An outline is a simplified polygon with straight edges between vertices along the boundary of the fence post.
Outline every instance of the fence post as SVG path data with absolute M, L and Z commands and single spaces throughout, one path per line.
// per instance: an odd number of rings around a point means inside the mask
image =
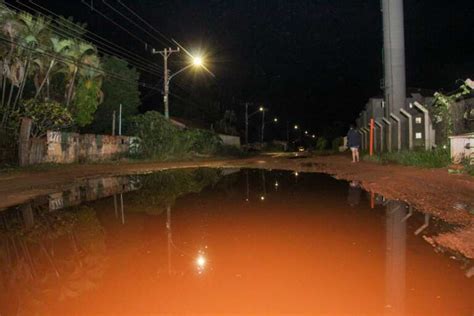
M 30 142 L 30 137 L 32 122 L 32 120 L 28 118 L 22 118 L 21 120 L 19 140 L 19 165 L 21 166 L 25 166 L 29 164 Z
M 374 120 L 372 117 L 370 120 L 370 156 L 373 156 L 374 144 Z

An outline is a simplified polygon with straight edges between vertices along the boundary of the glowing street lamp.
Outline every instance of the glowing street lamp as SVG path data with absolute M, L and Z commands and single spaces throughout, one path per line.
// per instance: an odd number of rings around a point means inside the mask
M 306 134 L 304 135 L 308 135 L 308 131 L 303 132 Z
M 164 98 L 163 96 L 164 104 L 164 114 L 166 119 L 169 119 L 169 86 L 171 79 L 180 73 L 190 68 L 190 67 L 194 67 L 205 68 L 203 58 L 200 56 L 193 56 L 183 48 L 186 53 L 191 56 L 191 62 L 186 66 L 179 70 L 173 74 L 171 74 L 168 68 L 168 59 L 172 53 L 178 53 L 182 50 L 178 46 L 176 49 L 166 48 L 162 51 L 156 51 L 154 48 L 152 54 L 159 54 L 163 56 L 164 62 L 164 74 L 163 78 L 164 86 Z
M 203 58 L 200 56 L 196 56 L 192 58 L 193 62 L 193 65 L 196 66 L 200 67 L 203 66 Z
M 316 138 L 315 134 L 313 134 L 312 137 L 313 139 Z
M 276 124 L 278 122 L 278 118 L 275 117 L 273 120 Z
M 294 129 L 297 130 L 298 130 L 299 126 L 298 125 L 294 125 Z

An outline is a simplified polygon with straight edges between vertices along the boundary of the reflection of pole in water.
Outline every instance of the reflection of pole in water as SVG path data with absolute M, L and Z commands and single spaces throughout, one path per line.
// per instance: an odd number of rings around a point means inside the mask
M 121 192 L 120 196 L 120 200 L 121 216 L 122 224 L 125 224 L 124 208 L 123 199 L 123 195 Z
M 386 315 L 403 315 L 405 312 L 405 298 L 406 276 L 406 222 L 404 219 L 406 216 L 406 208 L 404 203 L 397 201 L 391 201 L 387 203 L 386 212 L 386 249 L 385 302 Z
M 117 204 L 117 197 L 115 193 L 113 197 L 114 199 L 114 206 L 115 214 L 115 218 L 118 219 L 118 215 Z
M 248 175 L 249 171 L 247 170 L 245 171 L 246 179 L 246 200 L 248 203 L 249 199 L 249 173 Z
M 34 213 L 30 202 L 21 206 L 21 211 L 24 223 L 25 223 L 25 227 L 28 229 L 34 226 Z
M 171 275 L 172 267 L 171 256 L 172 238 L 171 219 L 171 206 L 169 205 L 167 205 L 167 210 L 166 208 L 167 214 L 166 228 L 167 230 L 167 244 L 168 254 L 167 252 L 168 260 L 168 274 Z
M 265 171 L 263 168 L 261 171 L 262 184 L 263 192 L 263 196 L 266 196 L 266 184 Z

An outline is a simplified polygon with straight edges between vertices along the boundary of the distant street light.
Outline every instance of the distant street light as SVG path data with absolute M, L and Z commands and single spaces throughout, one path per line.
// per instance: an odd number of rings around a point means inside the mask
M 312 137 L 313 139 L 317 137 L 313 134 Z
M 276 124 L 278 122 L 278 118 L 275 117 L 273 120 Z
M 304 135 L 308 135 L 308 131 L 303 132 L 306 134 Z
M 294 125 L 294 129 L 297 130 L 298 130 L 299 126 L 298 128 L 298 125 Z
M 246 106 L 245 113 L 245 143 L 248 144 L 248 134 L 249 118 L 253 116 L 258 113 L 262 113 L 261 132 L 261 141 L 263 144 L 264 134 L 265 116 L 265 112 L 269 110 L 267 109 L 266 109 L 262 106 L 260 106 L 258 110 L 250 114 L 248 114 L 248 109 L 249 103 L 245 103 L 245 108 Z

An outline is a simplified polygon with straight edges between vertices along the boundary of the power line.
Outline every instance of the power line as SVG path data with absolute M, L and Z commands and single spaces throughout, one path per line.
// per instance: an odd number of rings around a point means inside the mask
M 105 71 L 102 69 L 73 59 L 68 57 L 61 57 L 54 54 L 50 54 L 43 50 L 39 52 L 37 49 L 26 46 L 17 41 L 13 41 L 5 37 L 0 36 L 0 40 L 6 42 L 19 46 L 27 50 L 32 51 L 41 55 L 48 56 L 54 58 L 59 61 L 66 63 L 72 63 L 78 66 L 82 66 L 91 69 L 95 70 L 98 72 L 118 80 L 121 80 L 126 82 L 135 83 L 145 88 L 161 91 L 150 85 L 141 82 L 137 80 L 137 81 L 130 80 L 118 74 L 109 71 Z
M 124 27 L 120 25 L 114 21 L 106 15 L 99 10 L 95 9 L 95 8 L 87 3 L 83 0 L 80 2 L 92 10 L 91 11 L 98 13 L 101 16 L 118 27 L 137 40 L 141 42 L 146 46 L 144 47 L 148 47 L 148 43 L 144 41 L 143 40 L 132 33 Z
M 104 0 L 101 1 L 115 12 L 131 23 L 144 32 L 160 43 L 166 46 L 167 44 L 160 39 L 159 39 L 148 31 L 144 29 L 144 28 L 140 26 L 131 19 L 115 8 Z
M 132 14 L 145 24 L 147 26 L 154 31 L 159 35 L 171 43 L 172 43 L 172 40 L 171 40 L 165 36 L 165 35 L 150 24 L 148 22 L 135 12 L 122 2 L 123 1 L 118 0 L 118 2 Z
M 91 10 L 96 12 L 109 21 L 117 26 L 123 30 L 127 33 L 132 35 L 134 38 L 138 38 L 136 36 L 132 34 L 127 30 L 125 28 L 118 24 L 103 13 L 92 6 L 88 4 L 83 0 L 81 0 L 81 4 L 82 3 L 91 9 Z M 142 40 L 139 41 L 143 42 L 147 47 L 148 45 L 148 43 L 147 43 Z M 185 89 L 181 87 L 181 89 L 182 89 L 184 90 Z
M 86 34 L 83 35 L 94 42 L 99 50 L 105 55 L 109 55 L 106 52 L 114 54 L 118 54 L 112 50 L 118 51 L 117 50 L 125 51 L 126 54 L 130 56 L 132 54 L 139 58 L 134 57 L 135 63 L 138 63 L 142 65 L 141 67 L 133 63 L 119 55 L 121 57 L 137 68 L 149 73 L 161 77 L 163 76 L 159 73 L 148 70 L 149 66 L 149 62 L 143 58 L 116 44 L 91 31 L 84 29 L 84 31 L 93 35 L 112 45 L 106 45 L 102 43 L 98 43 L 97 40 Z M 36 3 L 32 0 L 29 0 L 30 3 L 36 6 L 58 18 L 60 20 L 55 22 L 71 30 L 74 32 L 78 32 L 71 26 L 60 22 L 65 19 L 48 9 Z M 90 5 L 81 0 L 81 2 L 91 9 L 92 11 L 96 11 L 100 15 L 127 32 L 129 34 L 131 33 L 126 30 L 120 26 L 104 14 Z M 184 92 L 189 93 L 188 88 L 190 88 L 188 84 L 186 89 L 185 87 L 177 82 L 173 82 L 173 86 L 175 86 Z M 79 36 L 71 33 L 71 31 L 68 33 L 61 29 L 57 26 L 53 25 L 57 30 L 57 32 L 61 32 L 67 34 L 74 37 L 83 40 Z M 149 89 L 161 92 L 163 91 L 156 89 L 157 84 L 151 87 L 146 84 L 140 83 L 140 85 Z M 42 15 L 39 11 L 17 0 L 17 2 L 35 12 Z M 145 20 L 139 16 L 129 8 L 121 2 L 121 5 L 125 7 L 141 20 L 148 24 Z M 175 42 L 168 39 L 160 32 L 154 28 L 150 24 L 149 26 L 156 32 L 162 36 L 170 42 Z M 143 60 L 148 64 L 143 65 L 144 62 L 138 61 L 136 60 L 139 59 Z M 139 40 L 147 45 L 146 41 Z M 105 47 L 99 47 L 102 45 L 108 48 L 108 52 Z M 20 9 L 12 5 L 15 9 L 22 10 Z M 154 65 L 156 70 L 159 65 Z M 111 47 L 113 45 L 119 48 Z M 143 31 L 148 32 L 140 27 Z M 137 38 L 134 34 L 133 38 Z
M 130 61 L 126 58 L 131 58 L 134 62 L 138 63 L 144 67 L 143 70 L 150 73 L 161 75 L 161 74 L 152 72 L 147 68 L 155 69 L 161 73 L 162 69 L 158 64 L 154 64 L 150 61 L 120 46 L 91 31 L 84 29 L 85 32 L 84 37 L 92 41 L 98 47 L 102 46 L 108 48 L 110 52 L 128 61 Z M 31 0 L 29 2 L 38 7 L 42 9 L 48 13 L 58 18 L 60 21 L 54 21 L 63 26 L 73 31 L 71 32 L 78 32 L 71 26 L 60 22 L 65 19 L 61 16 L 35 3 Z M 41 12 L 17 0 L 17 2 L 38 14 L 42 15 Z M 109 45 L 103 43 L 99 43 L 99 41 L 88 35 L 85 33 L 89 33 L 94 36 L 105 42 L 110 43 Z M 125 57 L 117 53 L 118 51 L 122 54 L 125 54 L 132 57 Z M 77 35 L 71 35 L 77 38 L 81 38 Z M 132 62 L 128 62 L 131 64 L 135 66 Z M 19 8 L 12 5 L 14 7 L 20 10 Z

